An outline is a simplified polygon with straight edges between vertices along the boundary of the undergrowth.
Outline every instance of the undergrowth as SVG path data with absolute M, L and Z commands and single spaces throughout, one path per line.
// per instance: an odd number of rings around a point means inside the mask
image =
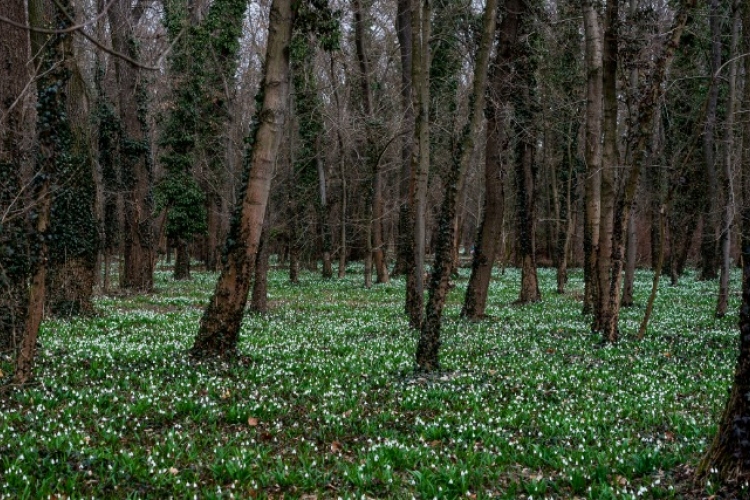
M 446 308 L 441 356 L 443 371 L 430 377 L 413 374 L 416 333 L 409 330 L 403 312 L 404 280 L 364 290 L 360 268 L 354 266 L 344 280 L 325 280 L 305 272 L 299 285 L 289 284 L 285 272 L 272 270 L 269 279 L 270 314 L 245 316 L 239 357 L 231 362 L 196 362 L 186 355 L 217 275 L 197 272 L 191 282 L 172 282 L 169 272 L 157 272 L 157 293 L 145 296 L 97 298 L 97 317 L 43 323 L 35 382 L 28 390 L 0 395 L 0 498 L 92 497 L 101 498 L 592 498 L 680 498 L 675 471 L 698 461 L 713 433 L 726 398 L 736 354 L 736 313 L 720 320 L 713 319 L 716 283 L 684 278 L 678 287 L 661 286 L 649 332 L 643 342 L 634 339 L 652 279 L 647 271 L 637 273 L 636 307 L 623 310 L 620 343 L 604 347 L 581 313 L 582 275 L 573 273 L 566 295 L 555 295 L 554 270 L 540 270 L 542 302 L 526 306 L 514 305 L 521 276 L 514 269 L 496 277 L 491 286 L 487 321 L 469 322 L 457 318 L 468 274 L 463 270 Z M 738 310 L 736 293 L 730 310 Z

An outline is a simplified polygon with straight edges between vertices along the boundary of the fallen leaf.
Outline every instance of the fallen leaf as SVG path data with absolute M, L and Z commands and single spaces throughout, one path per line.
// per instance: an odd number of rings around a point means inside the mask
M 169 473 L 173 475 L 177 475 L 179 472 L 179 470 L 178 469 L 174 467 L 170 467 L 169 469 Z
M 222 393 L 221 395 L 221 399 L 228 399 L 231 395 L 230 391 L 227 389 L 225 389 Z
M 259 425 L 259 421 L 257 418 L 253 417 L 248 417 L 248 418 L 247 422 L 249 426 L 254 427 L 258 426 Z
M 333 453 L 337 453 L 342 451 L 343 447 L 341 443 L 337 441 L 333 441 L 330 446 L 331 450 Z
M 344 418 L 347 418 L 351 416 L 352 412 L 351 408 L 350 410 L 348 410 L 343 414 Z
M 617 483 L 621 486 L 625 486 L 628 484 L 628 480 L 624 477 L 619 475 L 615 478 Z

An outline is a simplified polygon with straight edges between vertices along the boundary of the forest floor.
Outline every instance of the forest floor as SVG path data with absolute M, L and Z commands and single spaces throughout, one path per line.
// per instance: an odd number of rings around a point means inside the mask
M 644 341 L 634 339 L 651 283 L 650 272 L 637 272 L 636 307 L 624 310 L 621 343 L 603 347 L 580 313 L 581 273 L 573 273 L 565 295 L 554 294 L 554 270 L 540 270 L 542 303 L 516 306 L 520 272 L 510 269 L 492 282 L 487 321 L 471 323 L 457 317 L 469 271 L 462 268 L 444 317 L 441 373 L 426 377 L 413 374 L 416 333 L 409 330 L 403 313 L 404 280 L 363 290 L 361 267 L 351 267 L 346 279 L 325 281 L 310 272 L 303 273 L 299 285 L 290 285 L 283 271 L 272 271 L 269 277 L 270 312 L 266 316 L 247 315 L 242 331 L 241 356 L 232 362 L 195 362 L 187 353 L 217 275 L 197 272 L 191 282 L 174 282 L 167 271 L 157 273 L 157 292 L 143 296 L 103 296 L 96 299 L 97 317 L 68 321 L 50 320 L 43 323 L 35 382 L 28 390 L 0 395 L 0 498 L 283 498 L 630 498 L 680 498 L 687 495 L 686 479 L 708 444 L 725 401 L 736 357 L 738 293 L 733 293 L 728 318 L 713 319 L 717 282 L 698 282 L 689 274 L 674 288 L 663 279 L 649 331 Z

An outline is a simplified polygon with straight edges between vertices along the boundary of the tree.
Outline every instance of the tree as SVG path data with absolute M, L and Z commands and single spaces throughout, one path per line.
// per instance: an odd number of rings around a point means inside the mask
M 441 210 L 437 245 L 424 321 L 420 334 L 416 355 L 417 370 L 428 372 L 439 369 L 439 353 L 442 313 L 448 289 L 448 283 L 453 262 L 454 220 L 456 213 L 456 203 L 482 122 L 489 60 L 495 30 L 497 5 L 496 0 L 487 0 L 482 22 L 481 41 L 475 58 L 474 79 L 472 91 L 469 100 L 469 116 L 461 137 L 453 152 L 453 164 L 445 186 L 446 190 Z
M 601 143 L 603 104 L 603 42 L 598 13 L 592 0 L 586 0 L 583 4 L 587 80 L 586 91 L 585 148 L 586 175 L 585 185 L 584 240 L 584 296 L 583 313 L 592 312 L 599 295 L 597 274 L 598 266 L 597 262 L 601 212 L 601 164 L 602 160 Z
M 365 14 L 359 0 L 353 0 L 352 5 L 354 13 L 355 27 L 355 44 L 359 75 L 362 109 L 362 115 L 365 131 L 365 156 L 370 178 L 366 196 L 365 221 L 365 244 L 367 248 L 365 258 L 365 285 L 368 289 L 371 285 L 371 274 L 373 262 L 377 273 L 377 283 L 386 283 L 390 280 L 385 258 L 382 223 L 383 224 L 382 176 L 380 169 L 380 153 L 377 146 L 376 137 L 383 134 L 373 109 L 373 99 L 371 89 L 371 76 L 365 46 Z
M 607 289 L 611 262 L 613 220 L 615 199 L 615 172 L 619 161 L 617 128 L 618 118 L 617 85 L 619 9 L 619 0 L 609 0 L 606 5 L 604 38 L 602 60 L 602 89 L 603 111 L 601 118 L 603 135 L 602 158 L 600 178 L 600 207 L 599 240 L 596 247 L 597 277 L 598 281 L 597 290 L 602 291 Z M 593 331 L 598 331 L 607 312 L 608 298 L 605 293 L 599 293 L 595 300 Z
M 0 354 L 15 353 L 22 336 L 26 311 L 26 284 L 29 272 L 29 267 L 25 220 L 26 205 L 25 198 L 21 194 L 28 180 L 23 174 L 28 168 L 31 158 L 29 147 L 30 140 L 33 135 L 33 124 L 23 118 L 24 86 L 30 78 L 26 66 L 30 56 L 30 42 L 28 32 L 18 27 L 4 26 L 0 38 L 0 63 L 6 72 L 0 83 Z M 11 0 L 5 4 L 4 13 L 8 18 L 21 24 L 27 24 L 26 0 Z
M 750 402 L 746 396 L 750 391 L 750 202 L 750 122 L 745 121 L 743 128 L 743 149 L 741 162 L 743 207 L 741 214 L 742 300 L 739 313 L 739 353 L 735 369 L 731 390 L 714 439 L 705 456 L 696 471 L 697 478 L 704 481 L 714 472 L 727 484 L 733 484 L 738 488 L 750 478 Z M 750 51 L 750 30 L 744 29 L 750 26 L 750 5 L 745 4 L 743 18 L 744 52 Z M 742 113 L 750 113 L 750 87 L 746 76 Z
M 515 63 L 516 73 L 519 84 L 513 95 L 514 121 L 516 140 L 516 149 L 515 166 L 518 255 L 521 262 L 521 284 L 518 303 L 529 303 L 541 300 L 541 295 L 538 284 L 536 258 L 536 231 L 537 175 L 538 167 L 536 159 L 537 135 L 535 119 L 539 106 L 536 90 L 536 57 L 533 53 L 532 44 L 533 33 L 531 16 L 522 19 L 521 31 L 523 40 Z M 525 5 L 531 4 L 531 0 L 524 0 Z
M 249 291 L 251 278 L 260 239 L 274 165 L 282 136 L 287 113 L 289 89 L 289 49 L 291 41 L 292 27 L 298 7 L 293 8 L 291 0 L 273 0 L 270 13 L 268 37 L 263 80 L 257 99 L 256 118 L 250 133 L 250 145 L 243 171 L 243 187 L 235 209 L 225 247 L 222 268 L 212 297 L 201 320 L 200 328 L 191 352 L 197 356 L 230 356 L 235 353 L 243 314 Z
M 52 35 L 44 41 L 37 37 L 31 48 L 42 49 L 40 65 L 41 75 L 37 81 L 37 110 L 36 139 L 38 150 L 34 181 L 34 207 L 29 219 L 33 221 L 33 231 L 30 235 L 30 277 L 27 308 L 22 339 L 16 361 L 14 384 L 23 385 L 31 378 L 36 351 L 38 334 L 44 311 L 49 250 L 48 242 L 50 225 L 50 216 L 53 196 L 60 187 L 61 174 L 71 167 L 70 150 L 70 125 L 67 118 L 67 106 L 65 88 L 69 80 L 71 58 L 69 34 L 61 32 Z M 29 18 L 31 26 L 41 27 L 48 24 L 63 29 L 70 25 L 69 2 L 53 5 L 43 0 L 35 0 L 29 4 Z
M 739 42 L 741 22 L 741 6 L 739 1 L 732 1 L 732 23 L 728 83 L 727 114 L 724 126 L 724 153 L 722 158 L 723 174 L 721 181 L 723 194 L 725 198 L 720 239 L 720 283 L 716 309 L 715 313 L 716 317 L 722 317 L 726 314 L 728 306 L 730 266 L 730 257 L 733 223 L 735 207 L 733 178 L 734 174 L 735 148 L 735 114 L 737 106 L 737 91 L 738 62 L 737 57 Z
M 618 321 L 621 304 L 622 273 L 624 265 L 624 246 L 627 232 L 628 220 L 631 214 L 642 166 L 646 159 L 648 148 L 652 138 L 654 118 L 664 91 L 663 84 L 691 12 L 698 0 L 683 0 L 675 14 L 671 29 L 662 49 L 654 63 L 652 71 L 645 80 L 638 106 L 638 121 L 629 132 L 630 149 L 632 154 L 622 187 L 618 194 L 614 211 L 612 245 L 612 261 L 610 274 L 609 303 L 603 315 L 602 334 L 605 342 L 616 342 L 619 337 Z
M 119 57 L 114 59 L 119 93 L 119 120 L 122 131 L 119 150 L 122 186 L 125 192 L 124 201 L 125 234 L 123 240 L 124 266 L 120 278 L 120 287 L 146 293 L 153 288 L 154 250 L 153 204 L 152 195 L 152 165 L 148 138 L 146 78 L 141 67 Z M 129 0 L 116 0 L 108 10 L 113 49 L 135 61 L 139 58 L 139 45 L 135 33 L 135 27 L 142 12 L 132 8 Z

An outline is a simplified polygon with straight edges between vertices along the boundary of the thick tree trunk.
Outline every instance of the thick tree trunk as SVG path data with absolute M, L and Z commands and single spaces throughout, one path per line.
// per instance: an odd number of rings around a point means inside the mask
M 235 354 L 244 309 L 247 299 L 267 203 L 273 169 L 283 131 L 287 110 L 289 86 L 289 50 L 293 13 L 291 0 L 274 0 L 271 7 L 264 77 L 261 90 L 263 97 L 262 105 L 257 114 L 251 158 L 246 165 L 246 182 L 237 205 L 228 237 L 224 262 L 214 293 L 202 318 L 199 331 L 191 352 L 197 356 L 226 356 Z
M 146 91 L 144 87 L 144 79 L 139 68 L 119 58 L 114 58 L 119 91 L 119 109 L 123 135 L 121 155 L 122 180 L 125 193 L 124 213 L 125 219 L 125 232 L 123 242 L 124 269 L 120 276 L 120 287 L 146 293 L 153 288 L 153 269 L 154 235 L 152 215 L 152 168 L 147 135 L 146 110 Z M 130 1 L 118 0 L 108 10 L 111 27 L 112 45 L 116 51 L 127 55 L 134 59 L 138 58 L 138 45 L 133 31 L 135 22 L 131 17 Z
M 518 40 L 523 4 L 518 0 L 509 0 L 503 7 L 502 21 L 498 28 L 499 41 L 490 79 L 490 101 L 487 107 L 487 137 L 485 149 L 485 201 L 483 214 L 474 250 L 472 268 L 461 314 L 470 319 L 481 319 L 485 314 L 492 271 L 497 255 L 503 253 L 502 242 L 505 196 L 504 188 L 506 164 L 510 142 L 506 128 L 506 124 L 514 82 L 513 64 L 518 50 Z
M 697 0 L 683 0 L 675 14 L 670 36 L 661 52 L 656 58 L 652 72 L 642 92 L 638 108 L 639 120 L 629 134 L 632 154 L 632 163 L 627 173 L 621 194 L 618 198 L 614 214 L 612 253 L 612 267 L 609 291 L 609 304 L 604 316 L 603 339 L 608 342 L 617 342 L 619 335 L 618 323 L 619 319 L 622 278 L 624 263 L 624 245 L 629 218 L 631 214 L 642 166 L 646 159 L 648 142 L 652 139 L 654 117 L 664 90 L 664 82 L 688 19 L 688 14 L 694 7 Z
M 67 106 L 65 88 L 69 78 L 70 46 L 67 33 L 49 36 L 41 53 L 41 76 L 37 82 L 37 116 L 36 135 L 38 147 L 35 181 L 34 212 L 32 219 L 34 228 L 30 243 L 31 268 L 26 315 L 21 342 L 16 361 L 14 384 L 23 385 L 32 377 L 38 335 L 44 311 L 48 254 L 49 226 L 53 195 L 53 181 L 59 181 L 59 173 L 69 166 L 70 130 L 67 118 Z M 40 1 L 29 4 L 29 16 L 32 26 L 45 25 L 49 22 L 64 28 L 70 25 L 68 15 L 59 7 Z M 69 4 L 63 0 L 61 8 L 68 8 Z
M 495 31 L 497 5 L 496 0 L 488 0 L 483 17 L 481 41 L 477 51 L 472 92 L 469 98 L 469 116 L 459 144 L 454 152 L 452 168 L 446 183 L 446 190 L 441 211 L 435 258 L 424 322 L 421 330 L 416 353 L 416 364 L 419 371 L 430 372 L 440 368 L 439 355 L 441 320 L 448 290 L 448 284 L 452 263 L 453 223 L 456 213 L 456 203 L 474 148 L 475 141 L 480 129 L 484 105 L 489 58 Z
M 586 0 L 583 5 L 584 29 L 586 44 L 586 63 L 587 71 L 585 137 L 585 159 L 586 163 L 584 229 L 583 241 L 584 251 L 584 290 L 583 313 L 592 313 L 599 296 L 597 272 L 598 267 L 597 260 L 601 213 L 601 171 L 602 157 L 601 144 L 603 108 L 603 40 L 597 11 L 592 0 Z

